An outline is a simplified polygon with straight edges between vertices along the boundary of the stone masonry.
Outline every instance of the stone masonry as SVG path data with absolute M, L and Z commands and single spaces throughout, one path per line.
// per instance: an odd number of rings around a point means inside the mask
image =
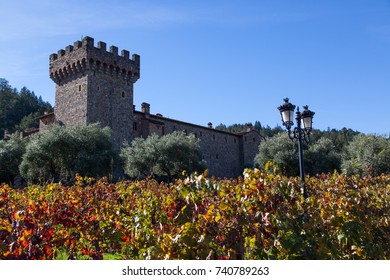
M 98 122 L 103 126 L 109 126 L 112 130 L 112 139 L 118 151 L 124 141 L 130 141 L 136 137 L 146 137 L 152 134 L 162 135 L 178 131 L 194 134 L 199 140 L 203 158 L 207 163 L 210 175 L 221 177 L 234 177 L 240 175 L 246 166 L 252 166 L 261 138 L 257 132 L 250 128 L 240 133 L 231 133 L 213 129 L 211 122 L 206 127 L 164 117 L 160 114 L 154 115 L 150 113 L 150 107 L 149 103 L 143 103 L 140 111 L 136 111 L 133 102 L 133 84 L 140 78 L 140 57 L 134 53 L 130 59 L 128 51 L 124 50 L 118 56 L 118 48 L 112 45 L 107 52 L 105 42 L 98 42 L 96 48 L 92 37 L 85 37 L 80 41 L 76 41 L 73 46 L 69 46 L 55 54 L 50 55 L 50 77 L 56 84 L 56 91 L 54 115 L 43 116 L 40 121 L 40 129 L 44 130 L 49 123 L 58 123 L 66 126 L 81 125 Z

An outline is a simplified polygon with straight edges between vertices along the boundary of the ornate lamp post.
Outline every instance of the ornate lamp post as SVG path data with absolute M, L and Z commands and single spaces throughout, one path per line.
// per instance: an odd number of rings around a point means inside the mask
M 304 198 L 306 199 L 308 197 L 306 189 L 305 180 L 304 167 L 303 156 L 302 141 L 305 141 L 307 144 L 310 140 L 310 133 L 312 129 L 312 120 L 315 113 L 309 110 L 307 105 L 302 107 L 305 109 L 302 113 L 299 111 L 299 107 L 297 108 L 296 117 L 297 126 L 292 129 L 292 127 L 294 124 L 293 120 L 294 116 L 294 110 L 297 107 L 289 102 L 289 98 L 285 98 L 284 103 L 280 106 L 278 108 L 281 114 L 283 125 L 287 128 L 289 137 L 292 140 L 297 139 L 298 141 L 299 162 L 300 172 L 301 181 L 303 185 Z

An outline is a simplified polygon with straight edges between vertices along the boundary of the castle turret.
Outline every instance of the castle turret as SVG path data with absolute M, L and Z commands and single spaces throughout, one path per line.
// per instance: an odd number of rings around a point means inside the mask
M 129 142 L 132 138 L 133 116 L 133 84 L 140 78 L 140 56 L 135 54 L 131 58 L 128 50 L 122 50 L 119 56 L 117 46 L 111 46 L 107 52 L 105 42 L 98 42 L 96 48 L 92 37 L 84 37 L 81 41 L 77 41 L 72 45 L 60 50 L 55 54 L 50 55 L 50 77 L 56 84 L 55 115 L 57 121 L 62 123 L 66 126 L 99 122 L 103 126 L 111 127 L 113 141 L 118 149 L 124 140 Z

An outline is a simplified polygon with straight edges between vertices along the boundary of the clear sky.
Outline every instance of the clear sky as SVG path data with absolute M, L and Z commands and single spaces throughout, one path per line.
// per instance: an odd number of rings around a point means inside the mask
M 5 78 L 14 87 L 18 89 L 25 86 L 54 105 L 55 84 L 49 79 L 49 55 L 86 36 L 95 37 L 95 42 L 102 41 L 141 56 L 141 77 L 135 85 L 134 102 L 138 110 L 142 102 L 151 103 L 151 113 L 160 113 L 168 117 L 206 126 L 211 121 L 214 125 L 253 122 L 258 120 L 264 125 L 275 126 L 282 123 L 277 108 L 286 96 L 297 106 L 309 105 L 309 109 L 315 112 L 313 127 L 325 130 L 329 127 L 339 129 L 346 127 L 366 133 L 390 134 L 390 0 L 240 0 L 152 1 L 96 0 L 92 1 L 70 0 L 16 1 L 0 0 L 0 78 Z

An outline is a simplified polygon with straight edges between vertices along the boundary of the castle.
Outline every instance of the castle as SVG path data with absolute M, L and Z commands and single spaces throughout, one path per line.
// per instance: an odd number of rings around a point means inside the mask
M 152 134 L 162 135 L 178 131 L 194 134 L 199 140 L 203 159 L 205 160 L 210 174 L 219 177 L 234 177 L 242 173 L 244 166 L 252 166 L 261 139 L 260 135 L 250 127 L 241 133 L 231 133 L 213 129 L 211 122 L 206 126 L 202 126 L 164 117 L 160 114 L 151 114 L 149 103 L 142 103 L 141 111 L 136 111 L 133 102 L 133 85 L 140 77 L 140 56 L 135 54 L 130 57 L 129 51 L 123 49 L 119 56 L 117 47 L 111 46 L 107 52 L 105 42 L 98 42 L 96 48 L 92 37 L 84 37 L 82 41 L 78 41 L 55 54 L 50 54 L 50 78 L 56 83 L 55 108 L 54 113 L 45 115 L 40 118 L 40 131 L 44 130 L 47 125 L 56 123 L 68 126 L 98 122 L 103 126 L 109 126 L 112 130 L 112 139 L 116 149 L 119 150 L 124 140 L 129 142 L 136 137 L 146 137 Z

